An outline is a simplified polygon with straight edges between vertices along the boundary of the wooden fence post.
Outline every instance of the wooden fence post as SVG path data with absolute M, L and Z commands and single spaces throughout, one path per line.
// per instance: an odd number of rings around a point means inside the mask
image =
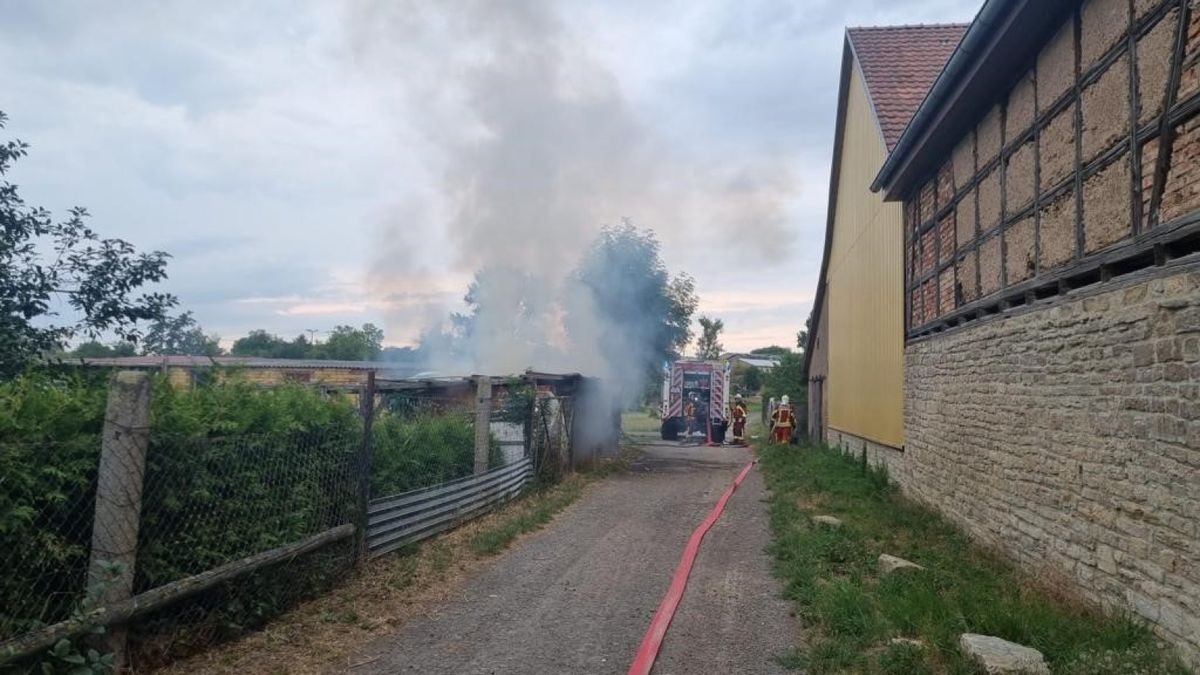
M 375 414 L 375 402 L 376 394 L 375 371 L 368 371 L 366 385 L 360 391 L 360 403 L 363 419 L 363 435 L 357 467 L 358 471 L 358 488 L 357 521 L 356 526 L 358 538 L 357 564 L 361 567 L 366 561 L 368 556 L 367 531 L 369 523 L 368 512 L 370 496 L 370 485 L 372 466 L 373 444 L 373 422 Z
M 490 430 L 492 399 L 491 378 L 487 376 L 475 376 L 476 394 L 475 431 L 474 474 L 478 475 L 488 470 L 491 435 Z
M 151 381 L 149 374 L 137 371 L 123 371 L 116 374 L 109 388 L 100 459 L 88 577 L 87 597 L 94 606 L 106 606 L 129 599 L 132 595 L 137 551 L 144 474 L 149 432 Z M 114 653 L 115 672 L 122 672 L 127 666 L 126 641 L 128 628 L 124 625 L 110 625 L 102 639 L 105 650 Z

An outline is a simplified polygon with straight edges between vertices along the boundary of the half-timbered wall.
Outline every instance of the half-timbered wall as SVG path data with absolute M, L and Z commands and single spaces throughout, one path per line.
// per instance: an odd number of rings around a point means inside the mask
M 1194 251 L 1200 226 L 1200 15 L 1187 0 L 1094 0 L 1082 4 L 1030 63 L 1018 81 L 960 141 L 937 173 L 905 199 L 906 324 L 910 336 L 930 333 L 1170 259 Z

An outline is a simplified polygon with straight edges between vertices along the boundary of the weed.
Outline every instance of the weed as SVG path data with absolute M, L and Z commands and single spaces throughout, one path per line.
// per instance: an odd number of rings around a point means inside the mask
M 481 531 L 470 539 L 471 551 L 477 555 L 493 555 L 503 550 L 520 535 L 539 529 L 551 520 L 555 514 L 572 503 L 582 494 L 583 484 L 582 480 L 568 480 L 555 489 L 540 489 L 527 496 L 518 509 L 512 514 L 493 526 Z
M 974 668 L 957 649 L 958 637 L 965 632 L 984 632 L 1041 650 L 1056 673 L 1187 673 L 1176 658 L 1160 650 L 1150 630 L 1127 616 L 1107 614 L 1026 578 L 1001 556 L 973 544 L 966 535 L 935 512 L 900 496 L 883 467 L 871 467 L 863 454 L 846 455 L 834 449 L 767 446 L 761 450 L 761 464 L 772 492 L 770 506 L 775 574 L 784 582 L 786 595 L 797 604 L 798 612 L 815 630 L 806 653 L 787 657 L 789 663 L 804 663 L 810 672 L 919 673 L 971 673 Z M 927 570 L 878 577 L 875 561 L 884 552 L 918 562 Z M 811 515 L 833 514 L 846 524 L 838 529 L 812 527 Z M 903 644 L 879 645 L 896 634 L 920 638 L 926 648 Z

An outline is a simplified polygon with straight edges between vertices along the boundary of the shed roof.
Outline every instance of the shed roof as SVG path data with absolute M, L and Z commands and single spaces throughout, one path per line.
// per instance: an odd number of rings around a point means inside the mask
M 875 114 L 888 151 L 893 149 L 908 123 L 954 51 L 967 28 L 967 24 L 916 25 L 853 27 L 847 29 L 847 39 L 860 66 Z

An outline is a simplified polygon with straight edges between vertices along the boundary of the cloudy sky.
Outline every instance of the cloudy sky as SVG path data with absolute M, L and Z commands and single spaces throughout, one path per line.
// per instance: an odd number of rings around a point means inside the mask
M 0 23 L 0 108 L 11 118 L 3 136 L 21 138 L 33 147 L 9 176 L 28 202 L 62 213 L 71 205 L 87 206 L 100 233 L 171 253 L 169 288 L 206 328 L 229 341 L 255 327 L 286 335 L 370 321 L 384 327 L 389 345 L 412 344 L 421 330 L 457 308 L 471 272 L 483 265 L 506 264 L 529 270 L 567 269 L 600 225 L 627 219 L 657 232 L 669 267 L 696 277 L 703 312 L 725 319 L 727 348 L 746 349 L 773 343 L 791 345 L 810 308 L 820 258 L 842 31 L 846 25 L 967 21 L 978 8 L 979 0 L 659 0 L 488 1 L 124 2 L 10 0 Z

